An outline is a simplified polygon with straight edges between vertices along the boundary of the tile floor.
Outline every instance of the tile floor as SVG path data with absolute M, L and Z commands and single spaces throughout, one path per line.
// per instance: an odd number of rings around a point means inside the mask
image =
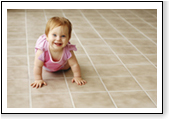
M 157 106 L 157 11 L 149 9 L 131 9 L 120 10 L 116 9 L 92 9 L 94 10 L 86 9 L 77 10 L 73 9 L 49 9 L 29 9 L 25 10 L 9 9 L 7 11 L 7 107 L 10 108 L 156 108 Z M 73 24 L 73 29 L 71 41 L 72 44 L 76 44 L 78 50 L 75 53 L 81 67 L 82 76 L 88 83 L 83 86 L 79 86 L 71 81 L 73 75 L 71 70 L 54 73 L 50 73 L 43 70 L 43 77 L 48 85 L 40 89 L 33 89 L 30 85 L 34 80 L 33 74 L 34 58 L 34 47 L 36 41 L 40 35 L 44 34 L 45 27 L 47 20 L 54 16 L 63 16 L 68 18 Z

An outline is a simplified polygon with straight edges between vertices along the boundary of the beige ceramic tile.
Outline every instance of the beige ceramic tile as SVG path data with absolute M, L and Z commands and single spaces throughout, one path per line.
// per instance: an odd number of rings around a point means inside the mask
M 156 107 L 146 94 L 142 91 L 132 91 L 130 92 L 111 92 L 112 97 L 114 100 L 118 108 L 156 108 Z
M 89 76 L 97 76 L 97 74 L 95 70 L 92 65 L 81 65 L 80 67 L 81 71 L 81 75 L 82 77 Z M 71 69 L 68 69 L 70 70 L 64 71 L 66 77 L 73 77 L 73 73 Z
M 13 56 L 11 57 L 7 57 L 7 66 L 27 66 L 27 56 L 17 57 Z
M 157 88 L 157 76 L 155 75 L 153 76 L 135 76 L 137 80 L 145 90 L 156 90 Z
M 46 25 L 45 23 L 44 25 L 36 27 L 32 26 L 27 26 L 27 33 L 30 34 L 34 34 L 34 36 L 36 32 L 37 36 L 34 37 L 41 37 L 39 36 L 45 34 L 45 26 L 46 28 L 45 24 Z M 30 40 L 38 40 L 36 39 L 30 39 L 31 37 L 29 39 L 29 35 L 27 39 Z M 42 34 L 37 34 L 37 33 L 41 33 Z
M 44 9 L 45 13 L 49 13 L 47 12 L 51 13 L 49 12 L 59 13 L 63 11 L 60 9 Z
M 137 46 L 137 47 L 142 53 L 147 54 L 157 54 L 157 47 L 152 46 L 148 46 L 140 47 L 142 46 Z
M 32 108 L 73 108 L 72 104 L 62 71 L 53 73 L 43 70 L 43 79 L 49 84 L 40 89 L 33 89 L 30 85 L 34 80 L 33 72 L 34 58 L 35 53 L 34 48 L 36 41 L 40 35 L 44 34 L 46 22 L 50 18 L 54 16 L 63 16 L 62 10 L 66 16 L 72 23 L 74 31 L 71 38 L 72 44 L 76 44 L 78 50 L 74 52 L 81 68 L 82 76 L 87 82 L 83 87 L 71 82 L 73 75 L 72 70 L 64 71 L 76 108 L 95 108 L 113 108 L 115 107 L 109 96 L 105 91 L 105 89 L 99 78 L 86 53 L 88 53 L 98 72 L 103 82 L 109 91 L 129 91 L 127 92 L 110 92 L 113 98 L 118 107 L 156 107 L 145 94 L 146 93 L 140 91 L 136 92 L 132 92 L 131 90 L 141 90 L 140 88 L 130 74 L 115 56 L 111 50 L 118 54 L 124 54 L 122 55 L 118 55 L 121 60 L 126 64 L 140 64 L 138 65 L 126 65 L 131 72 L 142 86 L 147 92 L 156 104 L 157 100 L 157 92 L 152 90 L 156 90 L 157 81 L 156 80 L 157 70 L 151 65 L 142 65 L 148 63 L 142 55 L 133 47 L 127 47 L 131 44 L 121 35 L 123 35 L 129 40 L 156 65 L 157 63 L 157 49 L 154 43 L 157 43 L 156 34 L 157 30 L 151 27 L 133 14 L 128 10 L 118 10 L 98 9 L 100 10 L 88 9 L 79 10 L 73 9 L 63 9 L 65 10 L 57 9 L 30 9 L 12 10 L 7 10 L 7 25 L 8 39 L 7 43 L 8 45 L 7 50 L 8 60 L 7 75 L 8 85 L 7 89 L 9 95 L 7 102 L 9 108 L 29 108 L 29 103 L 28 88 L 31 88 Z M 145 10 L 130 10 L 155 27 L 157 27 L 156 18 L 149 14 L 157 15 L 157 10 L 146 10 L 151 14 L 145 13 Z M 119 14 L 146 35 L 150 40 L 140 33 L 130 25 L 120 18 L 117 14 Z M 27 65 L 27 57 L 26 39 L 28 40 L 29 68 Z M 95 29 L 93 29 L 89 23 L 85 20 L 80 11 L 83 13 Z M 85 52 L 78 41 L 79 39 L 87 52 Z M 25 17 L 27 18 L 26 21 L 27 29 L 25 29 Z M 110 49 L 105 43 L 106 41 L 109 46 L 114 46 Z M 112 26 L 108 24 L 105 19 L 112 24 Z M 100 93 L 90 93 L 96 91 L 100 91 Z M 28 74 L 28 68 L 30 72 L 30 77 Z M 26 36 L 25 30 L 27 30 L 27 39 Z M 100 35 L 100 36 L 94 31 L 96 30 Z M 27 81 L 29 77 L 31 82 Z M 127 54 L 135 54 L 133 55 L 125 55 Z M 44 13 L 45 12 L 46 17 L 45 19 Z M 103 40 L 99 37 L 105 38 Z M 116 29 L 112 28 L 113 25 Z M 25 15 L 25 11 L 28 13 Z M 142 76 L 147 75 L 149 76 Z
M 83 65 L 91 65 L 91 63 L 88 57 L 86 56 L 88 55 L 85 55 L 81 54 L 83 55 L 78 54 L 77 53 L 76 58 L 80 66 Z
M 140 64 L 138 65 L 145 64 L 151 64 L 149 62 L 144 56 L 140 55 L 118 55 L 120 59 L 121 59 L 124 64 Z
M 25 31 L 25 26 L 8 26 L 7 28 L 7 32 L 16 32 L 14 33 L 19 32 L 23 32 L 24 35 Z
M 26 47 L 25 47 L 21 46 L 23 47 L 7 47 L 7 55 L 23 55 L 21 56 L 26 55 L 27 55 L 27 51 Z
M 132 27 L 117 27 L 117 30 L 123 34 L 123 33 L 127 33 L 136 32 L 138 31 Z
M 147 92 L 155 103 L 157 104 L 157 91 L 147 91 Z
M 42 69 L 42 78 L 48 80 L 46 79 L 55 78 L 61 78 L 62 77 L 63 79 L 63 75 L 62 71 L 52 72 L 47 71 L 44 69 Z M 34 75 L 33 71 L 34 67 L 32 66 L 28 67 L 30 68 L 30 78 L 33 79 L 34 79 Z
M 28 40 L 28 46 L 33 47 L 35 47 L 37 39 L 31 39 L 33 40 Z
M 145 36 L 140 33 L 123 33 L 123 35 L 127 38 L 147 38 Z
M 147 32 L 149 33 L 143 33 L 150 38 L 157 38 L 157 32 L 155 33 L 151 33 Z
M 129 40 L 133 45 L 138 46 L 151 46 L 149 45 L 154 46 L 156 45 L 151 41 L 147 39 L 139 39 L 141 40 L 137 39 L 139 40 Z
M 131 46 L 131 45 L 127 40 L 121 39 L 105 39 L 105 41 L 106 41 L 108 45 L 113 46 Z
M 16 40 L 20 39 L 18 40 L 22 39 L 26 39 L 26 33 L 24 32 L 19 33 L 21 32 L 8 32 L 7 35 L 7 39 L 10 40 Z
M 138 27 L 150 27 L 147 23 L 141 22 L 143 23 L 139 22 L 141 23 L 131 23 L 133 26 L 137 28 Z
M 7 67 L 7 79 L 9 80 L 13 80 L 18 79 L 19 81 L 19 79 L 23 80 L 28 79 L 28 68 L 26 67 Z
M 106 43 L 101 39 L 83 39 L 81 38 L 80 40 L 83 46 L 89 46 L 98 45 L 99 48 L 99 45 L 106 46 Z
M 79 9 L 82 13 L 86 15 L 87 14 L 97 14 L 97 12 L 93 9 Z
M 102 79 L 105 85 L 109 91 L 122 91 L 126 90 L 124 91 L 129 90 L 141 90 L 140 86 L 139 86 L 135 80 L 134 81 L 133 77 L 102 77 Z
M 157 55 L 155 54 L 153 55 L 145 55 L 152 63 L 157 64 Z
M 81 54 L 85 55 L 86 54 L 84 50 L 81 46 L 76 46 L 77 49 L 78 50 L 73 53 L 77 54 Z
M 84 85 L 77 85 L 76 83 L 72 83 L 72 78 L 66 78 L 69 86 L 70 91 L 73 92 L 79 92 L 79 93 L 83 92 L 87 92 L 102 91 L 106 91 L 103 85 L 98 77 L 87 77 L 83 78 L 82 76 L 83 80 L 85 80 L 88 82 Z
M 94 33 L 77 33 L 77 37 L 80 38 L 99 38 L 99 35 L 93 32 Z
M 99 26 L 95 27 L 97 26 L 94 27 L 97 32 L 100 33 L 100 32 L 105 33 L 108 31 L 113 33 L 114 32 L 118 32 L 116 30 L 109 25 L 107 26 L 101 27 Z
M 21 19 L 25 18 L 25 12 L 7 12 L 7 20 L 11 20 L 12 21 L 13 20 L 20 19 L 23 18 Z M 13 19 L 12 20 L 12 18 L 13 18 Z
M 40 36 L 44 34 L 44 31 L 42 30 L 38 32 L 29 32 L 27 33 L 28 35 L 27 39 L 30 40 L 37 40 Z
M 115 107 L 108 94 L 106 93 L 72 93 L 72 95 L 75 105 L 76 108 L 115 108 Z
M 29 64 L 32 68 L 34 66 L 34 62 L 35 56 L 31 56 L 33 55 L 29 56 Z
M 18 20 L 8 20 L 7 22 L 7 26 L 17 26 L 15 27 L 21 26 L 25 26 L 25 19 L 21 20 L 20 18 L 18 22 Z
M 79 27 L 75 27 L 74 29 L 75 33 L 78 33 L 76 34 L 80 33 L 93 32 L 95 32 L 93 28 L 91 27 L 82 27 L 84 28 Z M 76 17 L 75 19 L 77 19 Z M 83 19 L 82 17 L 81 19 Z M 79 22 L 79 21 L 78 20 L 78 22 Z
M 107 38 L 123 38 L 123 37 L 120 33 L 116 32 L 112 33 L 113 32 L 99 32 L 99 34 L 100 34 L 102 38 L 106 39 Z
M 26 12 L 42 12 L 43 14 L 43 9 L 26 9 Z
M 73 28 L 80 27 L 92 27 L 86 22 L 81 22 L 77 23 L 72 23 Z M 84 33 L 85 34 L 79 34 L 80 38 L 88 38 L 93 37 L 96 38 L 94 37 L 98 38 L 96 34 L 92 34 L 88 35 Z M 85 36 L 86 35 L 88 36 Z
M 137 28 L 142 32 L 144 33 L 151 32 L 156 33 L 157 31 L 158 30 L 151 27 L 139 27 L 141 28 Z
M 14 13 L 19 12 L 25 12 L 25 9 L 7 9 L 8 14 L 10 12 L 16 12 Z
M 126 28 L 131 26 L 127 23 L 125 22 L 120 22 L 118 23 L 111 23 L 112 26 L 116 28 L 121 27 L 125 27 Z
M 143 22 L 141 19 L 137 18 L 126 18 L 125 20 L 131 23 L 139 23 Z
M 89 55 L 93 63 L 97 65 L 98 64 L 104 64 L 102 65 L 107 64 L 122 64 L 120 62 L 115 55 L 111 54 L 113 55 Z
M 68 91 L 65 80 L 64 78 L 59 78 L 55 77 L 57 78 L 52 78 L 44 79 L 44 80 L 47 84 L 47 86 L 44 86 L 44 85 L 40 88 L 36 89 L 36 88 L 31 87 L 31 93 L 34 94 L 48 94 L 63 93 L 68 92 Z M 31 83 L 35 82 L 34 81 L 34 79 L 31 79 Z
M 135 48 L 131 46 L 125 47 L 115 47 L 113 46 L 111 47 L 113 51 L 117 54 L 140 54 Z
M 151 65 L 126 65 L 127 67 L 131 72 L 134 76 L 141 75 L 157 75 L 157 69 Z
M 29 108 L 29 96 L 27 95 L 7 95 L 7 108 Z
M 129 76 L 130 75 L 128 71 L 126 70 L 128 69 L 124 69 L 126 68 L 122 65 L 95 65 L 95 66 L 97 70 L 101 77 L 102 76 Z
M 27 26 L 32 27 L 30 26 L 35 27 L 44 26 L 46 24 L 46 20 L 45 19 L 41 20 L 37 20 L 39 19 L 35 20 L 28 20 L 27 22 Z
M 63 93 L 65 94 L 44 94 L 46 95 L 42 94 L 32 94 L 32 107 L 35 108 L 73 108 L 72 103 L 70 97 L 68 93 Z
M 7 47 L 15 46 L 22 47 L 22 46 L 26 47 L 26 40 L 7 40 Z
M 19 94 L 29 94 L 29 81 L 26 79 L 22 80 L 18 80 L 16 79 L 14 80 L 8 80 L 7 83 L 7 94 L 9 95 L 12 94 L 10 95 Z
M 99 48 L 95 46 L 89 46 L 91 47 L 84 46 L 86 50 L 89 55 L 92 54 L 112 54 L 112 53 L 111 49 L 106 46 L 107 47 L 103 46 L 100 46 Z

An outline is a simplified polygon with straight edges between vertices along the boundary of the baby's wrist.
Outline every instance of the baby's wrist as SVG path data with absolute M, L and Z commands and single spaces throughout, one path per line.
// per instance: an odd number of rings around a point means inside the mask
M 81 76 L 74 76 L 74 78 L 81 78 Z

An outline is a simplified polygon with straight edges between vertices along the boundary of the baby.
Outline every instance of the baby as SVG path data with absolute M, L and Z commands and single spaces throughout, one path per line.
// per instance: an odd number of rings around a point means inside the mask
M 36 43 L 35 49 L 36 55 L 35 53 L 34 70 L 34 76 L 35 80 L 31 85 L 34 89 L 34 87 L 39 88 L 43 86 L 41 85 L 47 85 L 45 81 L 43 80 L 42 75 L 42 68 L 43 68 L 48 71 L 53 72 L 55 72 L 61 70 L 67 70 L 70 68 L 71 68 L 74 76 L 72 80 L 72 83 L 75 82 L 79 85 L 83 85 L 87 82 L 81 78 L 81 73 L 80 68 L 74 53 L 73 50 L 75 51 L 77 50 L 74 44 L 73 46 L 69 41 L 71 37 L 72 26 L 71 22 L 67 19 L 63 17 L 53 17 L 51 18 L 50 18 L 46 25 L 45 34 L 41 36 L 40 36 Z

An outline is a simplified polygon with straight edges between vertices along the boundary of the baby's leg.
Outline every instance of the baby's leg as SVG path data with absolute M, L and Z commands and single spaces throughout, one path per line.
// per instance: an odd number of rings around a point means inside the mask
M 70 67 L 67 61 L 67 64 L 61 69 L 64 70 L 68 70 Z

